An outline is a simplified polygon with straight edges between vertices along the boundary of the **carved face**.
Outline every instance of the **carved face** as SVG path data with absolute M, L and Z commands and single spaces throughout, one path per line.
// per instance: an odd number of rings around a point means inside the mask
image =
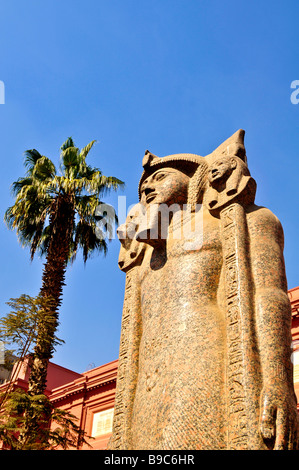
M 229 177 L 232 171 L 235 166 L 235 163 L 233 159 L 224 158 L 222 159 L 220 158 L 211 165 L 209 169 L 208 176 L 209 182 L 212 183 L 216 181 L 222 180 Z
M 188 186 L 189 182 L 189 177 L 177 169 L 171 168 L 164 168 L 158 170 L 144 180 L 141 186 L 141 204 L 147 206 L 151 204 L 164 204 L 168 205 L 177 204 L 183 204 L 187 203 Z
M 124 224 L 120 225 L 117 231 L 118 236 L 121 243 L 121 248 L 120 250 L 118 263 L 121 270 L 126 271 L 136 264 L 140 258 L 144 249 L 144 245 L 136 240 L 135 236 L 140 222 L 140 218 L 144 210 L 141 204 L 136 204 L 131 210 L 128 215 Z
M 134 238 L 137 232 L 140 222 L 141 217 L 144 215 L 144 210 L 142 204 L 136 204 L 130 211 L 126 219 L 126 222 L 118 227 L 117 232 L 118 237 L 122 244 L 124 244 L 127 248 L 131 242 Z

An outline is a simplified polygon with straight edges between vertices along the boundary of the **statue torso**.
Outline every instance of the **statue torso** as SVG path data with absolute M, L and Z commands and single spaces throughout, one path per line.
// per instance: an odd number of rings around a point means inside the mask
M 141 314 L 142 330 L 139 354 L 139 373 L 133 412 L 134 432 L 133 441 L 138 448 L 169 448 L 169 439 L 176 439 L 174 448 L 179 448 L 180 442 L 189 442 L 189 448 L 201 448 L 200 436 L 191 434 L 193 426 L 198 427 L 198 420 L 205 419 L 207 410 L 214 416 L 223 413 L 223 407 L 221 390 L 224 385 L 224 327 L 223 310 L 219 308 L 218 288 L 221 277 L 222 255 L 220 240 L 219 220 L 204 213 L 202 231 L 191 240 L 168 239 L 166 245 L 147 249 L 140 271 Z M 220 447 L 223 437 L 219 426 L 214 437 Z M 210 439 L 211 448 L 215 444 L 212 433 Z M 148 427 L 148 433 L 141 431 L 144 426 Z M 173 433 L 180 423 L 180 432 Z M 202 440 L 206 442 L 206 435 Z M 218 422 L 222 423 L 221 416 Z

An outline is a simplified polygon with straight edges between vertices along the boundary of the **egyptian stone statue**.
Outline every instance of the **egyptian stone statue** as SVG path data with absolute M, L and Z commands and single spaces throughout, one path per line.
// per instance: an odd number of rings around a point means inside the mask
M 208 155 L 180 154 L 159 158 L 147 151 L 143 160 L 143 171 L 139 186 L 139 202 L 118 231 L 121 242 L 119 266 L 126 274 L 126 280 L 113 430 L 109 448 L 128 450 L 251 450 L 298 449 L 298 421 L 291 355 L 291 311 L 288 297 L 283 252 L 283 232 L 280 222 L 271 211 L 255 204 L 256 181 L 250 176 L 244 144 L 244 131 L 240 130 Z

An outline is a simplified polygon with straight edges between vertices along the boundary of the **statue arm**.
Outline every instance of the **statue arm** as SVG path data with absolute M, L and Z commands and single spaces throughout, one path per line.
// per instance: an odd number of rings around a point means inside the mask
M 135 392 L 137 382 L 140 333 L 141 324 L 140 317 L 140 292 L 138 280 L 138 266 L 130 270 L 126 276 L 126 282 L 125 295 L 123 309 L 121 333 L 119 353 L 119 360 L 115 400 L 112 437 L 111 435 L 108 447 L 109 450 L 126 450 L 131 449 L 131 422 Z
M 268 210 L 262 208 L 249 215 L 248 224 L 250 240 L 251 264 L 254 288 L 254 298 L 257 339 L 263 380 L 263 387 L 261 399 L 261 407 L 260 428 L 264 439 L 278 449 L 293 448 L 297 439 L 293 436 L 297 433 L 298 421 L 296 403 L 293 385 L 293 366 L 291 360 L 291 310 L 288 296 L 283 253 L 283 233 L 281 225 L 277 218 Z

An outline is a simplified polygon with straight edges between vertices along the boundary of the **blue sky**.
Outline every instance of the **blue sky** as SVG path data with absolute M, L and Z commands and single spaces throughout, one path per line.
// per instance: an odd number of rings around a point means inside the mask
M 146 149 L 160 156 L 183 152 L 206 155 L 241 127 L 246 131 L 245 140 L 250 171 L 258 184 L 256 203 L 270 208 L 281 219 L 285 234 L 285 258 L 289 289 L 299 285 L 298 215 L 299 139 L 299 104 L 291 104 L 291 82 L 299 79 L 298 58 L 298 23 L 299 5 L 296 0 L 275 1 L 167 0 L 60 0 L 3 1 L 0 6 L 0 79 L 5 85 L 5 104 L 0 104 L 1 206 L 1 221 L 7 207 L 13 203 L 10 191 L 11 183 L 24 174 L 23 152 L 34 147 L 58 163 L 60 145 L 71 135 L 80 148 L 95 138 L 98 142 L 90 154 L 90 163 L 101 168 L 104 174 L 116 176 L 126 182 L 126 189 L 118 194 L 126 197 L 128 206 L 137 202 L 137 187 L 142 168 L 141 161 Z M 116 359 L 118 352 L 125 276 L 117 267 L 119 241 L 112 240 L 107 258 L 98 255 L 84 266 L 80 257 L 67 273 L 58 334 L 66 343 L 57 349 L 53 361 L 63 366 L 80 372 Z M 31 264 L 28 251 L 19 246 L 16 235 L 0 222 L 1 259 L 0 302 L 1 314 L 8 312 L 7 301 L 22 294 L 36 295 L 40 289 L 43 261 L 37 258 Z M 113 195 L 106 200 L 117 207 L 117 195 Z

